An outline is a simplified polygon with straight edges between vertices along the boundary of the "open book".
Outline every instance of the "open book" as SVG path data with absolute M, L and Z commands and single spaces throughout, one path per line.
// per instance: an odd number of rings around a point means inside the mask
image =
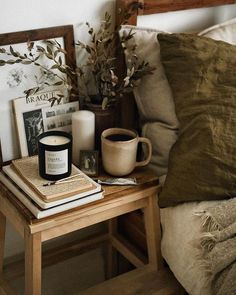
M 101 190 L 101 185 L 98 184 L 75 166 L 72 164 L 72 171 L 71 176 L 76 175 L 78 177 L 73 178 L 73 182 L 65 182 L 57 185 L 43 186 L 48 183 L 48 181 L 40 177 L 39 173 L 38 162 L 38 156 L 34 156 L 30 157 L 27 157 L 15 160 L 12 161 L 10 168 L 6 166 L 2 170 L 12 178 L 12 171 L 15 170 L 15 171 L 25 183 L 27 185 L 33 190 L 34 190 L 38 197 L 42 199 L 45 202 L 51 202 L 71 197 L 72 196 L 77 195 L 77 196 L 81 195 L 81 197 L 95 193 Z

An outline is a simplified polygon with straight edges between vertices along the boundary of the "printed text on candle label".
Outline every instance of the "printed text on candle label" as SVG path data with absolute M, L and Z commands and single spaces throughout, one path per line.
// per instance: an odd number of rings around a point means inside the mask
M 46 174 L 54 175 L 63 174 L 68 172 L 68 149 L 64 149 L 66 150 L 58 151 L 45 151 L 45 166 Z

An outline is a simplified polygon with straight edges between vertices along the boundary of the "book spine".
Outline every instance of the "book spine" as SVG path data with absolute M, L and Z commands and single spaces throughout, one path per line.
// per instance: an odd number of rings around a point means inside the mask
M 2 172 L 0 172 L 0 181 L 18 198 L 25 206 L 25 207 L 29 209 L 37 219 L 42 219 L 40 218 L 46 217 L 59 213 L 63 212 L 67 210 L 75 208 L 79 206 L 84 205 L 89 203 L 103 198 L 103 192 L 101 192 L 91 195 L 85 197 L 56 207 L 48 209 L 42 210 L 38 209 L 25 195 L 25 194 L 18 189 L 13 183 L 4 176 Z

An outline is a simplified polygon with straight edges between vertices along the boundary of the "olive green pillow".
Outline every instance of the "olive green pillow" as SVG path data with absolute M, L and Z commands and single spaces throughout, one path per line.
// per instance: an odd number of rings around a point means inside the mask
M 176 112 L 180 125 L 179 138 L 172 148 L 170 155 L 168 172 L 165 184 L 159 199 L 160 207 L 172 206 L 182 202 L 206 200 L 219 200 L 236 196 L 236 46 L 224 42 L 186 34 L 159 34 L 158 38 L 161 49 L 161 59 L 174 96 Z

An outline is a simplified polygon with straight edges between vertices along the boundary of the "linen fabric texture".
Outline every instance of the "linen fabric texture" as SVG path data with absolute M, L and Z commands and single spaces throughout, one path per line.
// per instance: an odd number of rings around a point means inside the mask
M 218 200 L 236 196 L 236 79 L 235 71 L 236 65 L 236 47 L 227 43 L 187 34 L 159 34 L 158 38 L 161 48 L 161 58 L 163 66 L 174 96 L 176 114 L 180 123 L 180 128 L 177 142 L 173 146 L 170 154 L 168 172 L 164 187 L 159 199 L 160 207 L 174 206 L 182 202 L 209 200 Z
M 125 55 L 127 60 L 129 57 L 130 49 L 133 45 L 137 46 L 135 52 L 140 60 L 148 61 L 150 65 L 156 67 L 156 69 L 153 74 L 142 78 L 139 86 L 134 89 L 134 94 L 141 120 L 142 130 L 142 136 L 147 137 L 151 140 L 153 147 L 153 154 L 149 165 L 159 176 L 167 174 L 168 168 L 169 151 L 176 140 L 178 135 L 178 120 L 176 116 L 172 93 L 160 59 L 160 46 L 156 35 L 163 32 L 159 30 L 134 26 L 124 25 L 120 31 L 120 37 L 124 34 L 128 34 L 131 29 L 135 36 L 126 43 Z M 236 45 L 236 18 L 211 27 L 198 34 L 215 39 L 225 41 Z
M 153 148 L 153 153 L 149 166 L 156 171 L 159 176 L 167 174 L 169 151 L 171 147 L 177 138 L 178 126 L 178 121 L 175 113 L 174 104 L 170 87 L 164 72 L 164 70 L 160 60 L 160 48 L 157 38 L 157 34 L 161 32 L 155 29 L 139 28 L 134 26 L 124 25 L 120 31 L 120 36 L 127 35 L 131 30 L 134 35 L 126 44 L 125 52 L 126 62 L 129 58 L 131 50 L 130 50 L 135 44 L 136 48 L 135 52 L 140 61 L 146 61 L 155 68 L 153 75 L 148 75 L 142 78 L 140 84 L 134 90 L 134 94 L 138 109 L 142 127 L 142 136 L 147 137 L 151 140 Z

